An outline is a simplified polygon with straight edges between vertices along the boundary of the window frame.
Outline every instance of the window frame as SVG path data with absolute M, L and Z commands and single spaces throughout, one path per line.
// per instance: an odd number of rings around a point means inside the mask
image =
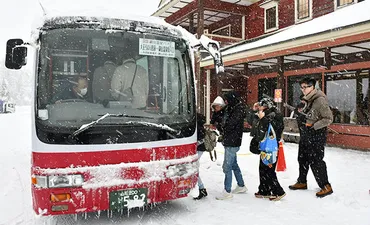
M 333 125 L 334 124 L 346 125 L 355 126 L 363 126 L 365 125 L 361 123 L 358 123 L 358 121 L 354 123 L 351 122 L 351 114 L 353 109 L 357 109 L 357 105 L 359 100 L 358 97 L 361 94 L 363 94 L 363 97 L 366 97 L 366 90 L 364 94 L 362 88 L 361 88 L 361 92 L 359 93 L 356 85 L 357 85 L 358 80 L 370 79 L 369 73 L 369 69 L 361 69 L 363 70 L 356 75 L 357 71 L 355 70 L 343 71 L 331 72 L 325 73 L 325 93 L 327 96 L 329 105 L 332 106 L 330 101 L 330 97 L 328 93 L 328 83 L 330 82 L 341 81 L 346 81 L 353 80 L 354 83 L 355 81 L 355 92 L 354 103 L 355 105 L 351 107 L 352 109 L 350 112 L 349 110 L 343 111 L 337 111 L 342 114 L 344 121 L 336 122 L 334 117 Z M 369 92 L 369 87 L 368 85 L 367 88 L 367 92 Z M 362 85 L 362 87 L 367 86 L 360 84 Z M 348 101 L 345 102 L 348 103 Z
M 227 28 L 228 28 L 229 34 L 228 36 L 231 37 L 231 24 L 228 24 L 228 25 L 218 28 L 214 30 L 212 30 L 212 34 L 216 35 L 225 36 L 227 35 L 214 34 L 216 33 L 214 32 L 217 32 L 221 30 L 223 30 Z
M 348 3 L 343 5 L 338 5 L 338 1 L 340 0 L 334 0 L 333 4 L 334 2 L 334 10 L 340 9 L 345 7 L 351 5 L 358 3 L 358 0 L 353 0 L 352 3 Z
M 264 11 L 264 32 L 266 33 L 280 29 L 279 28 L 279 13 L 278 2 L 276 1 L 272 1 L 270 2 L 264 6 L 263 5 Z M 267 16 L 266 11 L 275 7 L 276 7 L 276 19 L 275 24 L 276 22 L 276 27 L 267 29 Z
M 295 0 L 295 24 L 300 23 L 311 20 L 313 17 L 313 2 L 312 0 L 308 0 L 309 8 L 309 16 L 305 18 L 299 19 L 301 18 L 298 18 L 299 11 L 298 10 L 298 4 L 299 0 Z

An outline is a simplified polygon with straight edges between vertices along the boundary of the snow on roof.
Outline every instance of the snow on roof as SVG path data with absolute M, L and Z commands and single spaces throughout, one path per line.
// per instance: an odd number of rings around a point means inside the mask
M 165 5 L 171 1 L 172 0 L 161 0 L 159 6 L 159 8 Z
M 45 21 L 55 20 L 55 18 L 76 17 L 83 17 L 87 19 L 92 18 L 96 20 L 116 19 L 122 19 L 147 23 L 158 25 L 169 28 L 176 29 L 171 25 L 165 22 L 163 18 L 148 16 L 143 16 L 143 14 L 135 4 L 141 3 L 123 2 L 119 0 L 110 0 L 108 4 L 106 1 L 96 1 L 92 2 L 91 0 L 77 0 L 51 1 L 43 0 L 38 8 L 38 12 L 35 15 L 35 19 L 32 24 L 32 31 L 34 32 L 39 30 L 44 25 Z M 153 3 L 141 7 L 142 11 L 155 10 L 153 7 Z
M 166 22 L 162 18 L 151 16 L 133 15 L 131 11 L 125 10 L 122 3 L 114 5 L 105 3 L 100 5 L 95 4 L 91 5 L 90 0 L 80 0 L 78 5 L 73 4 L 68 7 L 64 5 L 68 3 L 59 4 L 55 3 L 47 5 L 43 4 L 40 8 L 37 16 L 32 25 L 31 42 L 38 40 L 39 32 L 41 27 L 46 28 L 61 25 L 73 26 L 73 24 L 82 23 L 90 25 L 90 26 L 94 24 L 99 28 L 104 29 L 128 29 L 131 21 L 136 21 L 140 22 L 140 26 L 154 31 L 163 32 L 184 39 L 191 43 L 192 41 L 188 34 L 180 27 L 176 27 Z M 81 7 L 85 1 L 86 7 Z
M 267 37 L 260 40 L 249 43 L 242 44 L 238 44 L 232 47 L 228 47 L 221 51 L 223 56 L 224 56 L 256 48 L 299 38 L 323 32 L 342 28 L 348 26 L 370 21 L 370 15 L 369 11 L 370 7 L 370 1 L 364 1 L 359 3 L 339 9 L 331 13 L 301 24 L 297 24 L 290 27 L 276 34 Z

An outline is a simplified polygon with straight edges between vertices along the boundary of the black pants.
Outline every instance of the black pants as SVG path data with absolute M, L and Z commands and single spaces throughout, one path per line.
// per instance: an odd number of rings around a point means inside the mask
M 326 164 L 324 160 L 324 151 L 326 142 L 327 134 L 327 129 L 325 128 L 319 130 L 315 130 L 312 128 L 301 131 L 301 135 L 299 145 L 298 157 L 299 167 L 299 177 L 297 181 L 300 183 L 307 183 L 307 176 L 310 166 L 314 176 L 320 188 L 324 188 L 325 185 L 329 184 Z
M 260 184 L 258 188 L 260 194 L 265 195 L 271 195 L 269 194 L 281 196 L 285 193 L 285 192 L 279 183 L 276 174 L 275 170 L 276 166 L 276 163 L 272 164 L 272 167 L 267 166 L 263 163 L 261 159 L 260 158 L 259 170 Z

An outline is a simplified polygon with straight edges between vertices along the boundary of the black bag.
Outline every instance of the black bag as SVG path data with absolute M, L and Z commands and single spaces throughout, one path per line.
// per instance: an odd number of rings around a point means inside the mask
M 255 139 L 257 138 L 253 137 L 250 143 L 250 151 L 251 153 L 259 155 L 261 152 L 259 148 L 259 141 Z

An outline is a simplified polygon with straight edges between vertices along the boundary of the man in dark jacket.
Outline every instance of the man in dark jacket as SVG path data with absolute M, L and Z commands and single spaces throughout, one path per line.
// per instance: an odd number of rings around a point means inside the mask
M 237 181 L 237 187 L 233 191 L 233 193 L 245 193 L 247 190 L 239 167 L 237 161 L 237 153 L 239 150 L 241 145 L 243 133 L 244 119 L 246 115 L 245 105 L 241 101 L 239 96 L 235 91 L 231 91 L 224 94 L 224 99 L 226 106 L 222 127 L 223 131 L 223 141 L 222 143 L 225 149 L 223 167 L 223 171 L 225 175 L 224 184 L 224 190 L 221 195 L 216 197 L 216 199 L 221 200 L 232 198 L 233 196 L 231 192 L 232 180 L 232 172 L 234 172 L 235 177 Z
M 307 102 L 307 106 L 303 111 L 305 118 L 299 117 L 298 121 L 301 126 L 298 158 L 299 166 L 299 176 L 295 184 L 288 187 L 292 190 L 307 189 L 307 176 L 310 165 L 313 173 L 313 174 L 321 190 L 315 194 L 318 197 L 324 197 L 333 193 L 332 187 L 328 180 L 327 169 L 325 161 L 323 160 L 327 134 L 327 126 L 331 124 L 333 120 L 333 116 L 328 104 L 327 98 L 322 91 L 315 89 L 316 82 L 315 79 L 305 78 L 299 82 L 304 96 L 303 99 Z
M 206 120 L 204 116 L 202 114 L 198 113 L 197 114 L 197 146 L 198 162 L 199 162 L 201 157 L 205 150 L 206 150 L 204 141 L 205 135 L 205 130 L 204 126 L 206 122 Z M 199 200 L 207 196 L 208 195 L 203 183 L 200 177 L 200 175 L 198 175 L 198 179 L 199 195 L 193 199 L 195 200 Z
M 251 152 L 256 154 L 260 154 L 259 145 L 261 141 L 265 138 L 266 133 L 268 129 L 270 123 L 273 128 L 276 135 L 276 141 L 279 142 L 282 136 L 284 128 L 283 116 L 278 110 L 275 106 L 272 100 L 268 98 L 263 98 L 259 103 L 255 104 L 253 108 L 255 117 L 253 119 L 253 136 L 250 147 Z M 268 198 L 273 201 L 279 200 L 285 196 L 285 192 L 279 183 L 275 172 L 277 161 L 271 164 L 266 165 L 262 162 L 262 158 L 260 158 L 259 171 L 260 184 L 258 188 L 258 192 L 254 194 L 256 198 Z

